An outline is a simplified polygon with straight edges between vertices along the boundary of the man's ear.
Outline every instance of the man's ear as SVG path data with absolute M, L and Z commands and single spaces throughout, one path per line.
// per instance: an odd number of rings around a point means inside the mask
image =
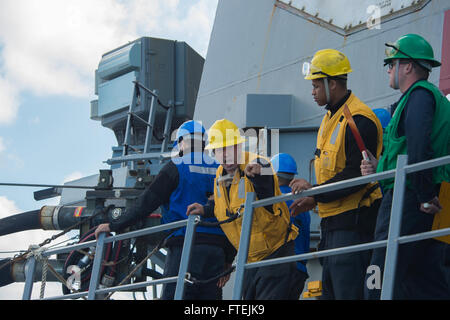
M 414 68 L 413 63 L 411 60 L 410 62 L 404 65 L 404 72 L 405 74 L 409 74 L 413 72 L 414 72 Z
M 334 79 L 330 79 L 329 77 L 328 82 L 329 90 L 331 91 L 335 91 L 337 86 L 338 85 L 336 80 Z

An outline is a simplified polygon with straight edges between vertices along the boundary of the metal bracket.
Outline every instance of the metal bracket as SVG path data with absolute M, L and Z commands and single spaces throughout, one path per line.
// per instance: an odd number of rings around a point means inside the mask
M 194 284 L 194 283 L 191 279 L 192 277 L 190 273 L 188 271 L 185 275 L 185 279 L 184 277 L 185 282 L 192 284 Z

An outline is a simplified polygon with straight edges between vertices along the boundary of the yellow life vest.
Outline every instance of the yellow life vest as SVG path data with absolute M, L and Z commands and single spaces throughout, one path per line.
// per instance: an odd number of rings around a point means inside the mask
M 279 203 L 273 204 L 273 214 L 263 207 L 259 207 L 254 209 L 250 242 L 248 257 L 248 262 L 253 262 L 261 260 L 275 251 L 286 242 L 295 239 L 298 234 L 298 228 L 290 223 L 290 216 L 288 208 L 284 201 Z M 214 198 L 215 202 L 215 206 L 214 210 L 216 218 L 220 221 L 227 220 L 232 214 L 236 214 L 238 210 L 245 202 L 246 192 L 255 192 L 254 186 L 244 173 L 244 170 L 247 164 L 261 157 L 256 154 L 245 152 L 244 155 L 245 163 L 241 164 L 235 174 L 228 193 L 225 183 L 219 183 L 218 180 L 222 175 L 223 167 L 219 166 L 216 173 Z M 238 250 L 239 245 L 242 223 L 242 216 L 231 222 L 222 224 L 221 227 L 231 243 Z M 277 176 L 273 173 L 274 185 L 274 196 L 282 195 L 279 186 Z M 244 207 L 239 211 L 244 214 Z
M 317 138 L 317 149 L 320 150 L 320 155 L 316 154 L 315 163 L 315 170 L 317 183 L 320 184 L 328 180 L 344 169 L 346 164 L 345 139 L 347 124 L 347 120 L 343 113 L 343 106 L 331 117 L 330 111 L 325 115 L 320 126 Z M 378 187 L 368 195 L 366 194 L 376 187 L 372 182 L 361 190 L 348 196 L 329 203 L 318 203 L 319 213 L 320 218 L 332 216 L 358 208 L 365 206 L 369 207 L 375 200 L 382 197 L 381 189 Z M 379 158 L 382 150 L 383 129 L 378 119 L 371 109 L 357 98 L 354 94 L 351 94 L 346 103 L 352 115 L 361 115 L 367 117 L 376 124 L 378 133 L 377 140 L 377 152 L 376 157 Z

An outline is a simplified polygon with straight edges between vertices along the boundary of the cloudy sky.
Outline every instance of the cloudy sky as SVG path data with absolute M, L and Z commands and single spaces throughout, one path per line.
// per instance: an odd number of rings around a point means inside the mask
M 0 182 L 59 184 L 93 174 L 97 174 L 99 169 L 108 167 L 102 162 L 112 156 L 111 147 L 117 145 L 113 132 L 90 119 L 90 101 L 96 99 L 94 92 L 94 73 L 102 54 L 137 38 L 146 36 L 185 41 L 205 58 L 218 0 L 13 0 L 1 0 L 0 8 Z M 38 209 L 47 204 L 56 204 L 58 199 L 36 202 L 33 198 L 33 192 L 43 188 L 0 187 L 0 218 L 21 212 Z M 24 250 L 50 236 L 49 232 L 30 231 L 0 238 L 0 258 L 14 255 L 5 251 Z M 0 288 L 0 299 L 21 299 L 23 283 Z M 48 295 L 61 293 L 50 286 Z M 38 297 L 39 288 L 36 284 L 33 297 Z

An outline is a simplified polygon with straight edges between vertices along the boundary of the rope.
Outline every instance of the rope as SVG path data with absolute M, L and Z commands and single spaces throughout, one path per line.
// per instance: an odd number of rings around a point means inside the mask
M 63 235 L 82 224 L 92 219 L 100 214 L 108 211 L 112 205 L 102 209 L 84 221 L 80 221 L 57 234 L 45 240 L 38 245 L 31 245 L 28 250 L 8 261 L 0 266 L 0 270 L 11 263 L 21 260 L 27 259 L 32 256 L 35 256 L 38 260 L 43 261 L 42 280 L 41 287 L 40 298 L 41 300 L 44 296 L 47 272 L 49 269 L 53 275 L 64 285 L 73 292 L 79 292 L 79 290 L 75 290 L 68 287 L 66 281 L 48 262 L 48 257 L 42 257 L 42 252 L 47 249 L 43 246 Z M 137 270 L 156 252 L 163 246 L 167 237 L 160 241 L 156 247 L 117 285 L 118 287 L 128 281 Z M 241 205 L 237 212 L 228 219 L 216 223 L 206 222 L 199 222 L 199 225 L 211 227 L 219 226 L 225 223 L 229 223 L 241 216 L 240 210 L 245 206 Z M 218 279 L 234 271 L 235 266 L 211 279 L 205 280 L 199 280 L 192 278 L 194 283 L 207 283 Z M 119 261 L 111 263 L 103 261 L 103 265 L 109 266 L 110 265 L 115 265 L 121 263 L 124 259 L 124 258 Z M 105 298 L 105 300 L 109 299 L 115 292 L 110 292 Z
M 47 257 L 46 257 L 42 259 L 43 264 L 42 271 L 42 275 L 40 293 L 40 299 L 43 299 L 44 297 L 45 290 L 46 284 L 47 275 L 48 267 L 49 262 Z
M 30 251 L 26 254 L 26 258 L 34 257 L 36 260 L 42 263 L 42 275 L 41 282 L 40 295 L 40 299 L 43 299 L 44 297 L 46 282 L 47 274 L 48 262 L 48 258 L 43 256 L 42 254 L 46 249 L 46 248 L 38 246 L 39 245 L 30 245 L 28 251 Z
M 232 267 L 213 277 L 209 279 L 204 280 L 200 280 L 193 277 L 190 278 L 190 282 L 191 280 L 193 284 L 207 284 L 211 282 L 214 282 L 218 280 L 223 277 L 228 275 L 235 271 L 236 266 L 232 266 Z
M 133 274 L 137 272 L 148 259 L 156 252 L 163 247 L 164 244 L 170 235 L 170 233 L 167 237 L 163 238 L 153 250 L 137 265 L 135 267 L 117 286 L 121 286 L 122 285 L 131 278 Z M 242 204 L 238 209 L 236 213 L 231 216 L 227 219 L 219 222 L 203 222 L 201 221 L 197 224 L 200 225 L 210 227 L 215 227 L 225 223 L 229 223 L 235 220 L 241 216 L 241 210 L 245 207 Z M 194 278 L 189 277 L 186 281 L 190 279 L 194 283 L 208 283 L 219 279 L 222 277 L 227 275 L 231 273 L 235 270 L 235 266 L 232 266 L 231 268 L 210 279 L 204 280 L 198 280 Z M 105 300 L 109 299 L 115 292 L 111 292 L 103 299 Z M 183 226 L 179 228 L 174 228 L 177 230 L 184 228 Z
M 166 238 L 162 239 L 154 249 L 137 265 L 135 267 L 117 286 L 121 286 L 122 285 L 131 278 L 133 274 L 141 268 L 144 263 L 146 263 L 149 258 L 156 252 L 160 249 L 167 238 L 166 236 Z M 114 293 L 115 292 L 110 292 L 104 299 L 104 300 L 108 300 Z

